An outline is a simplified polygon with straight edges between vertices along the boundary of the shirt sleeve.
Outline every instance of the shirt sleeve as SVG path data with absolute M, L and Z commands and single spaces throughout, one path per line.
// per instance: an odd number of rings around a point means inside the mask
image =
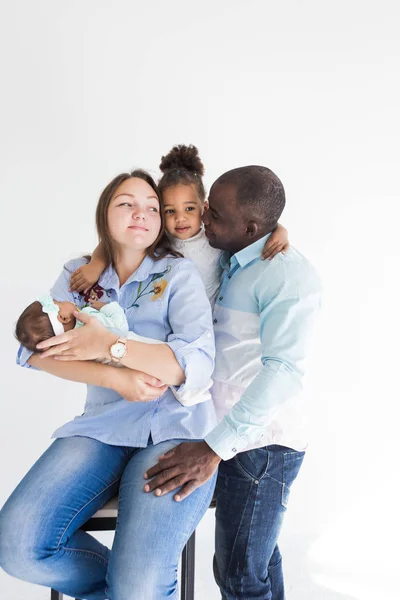
M 76 304 L 78 296 L 72 292 L 69 291 L 69 283 L 71 274 L 79 267 L 88 262 L 85 258 L 79 258 L 68 262 L 64 266 L 63 270 L 53 285 L 50 291 L 50 295 L 57 301 L 68 301 Z M 34 368 L 27 362 L 34 352 L 25 348 L 24 346 L 20 345 L 17 355 L 16 362 L 19 366 L 30 368 Z
M 307 343 L 312 325 L 320 306 L 320 291 L 319 280 L 304 286 L 299 290 L 296 284 L 289 289 L 284 284 L 280 289 L 271 291 L 270 285 L 256 285 L 256 291 L 260 316 L 260 337 L 262 354 L 260 371 L 231 410 L 217 426 L 206 436 L 205 441 L 223 460 L 228 460 L 251 444 L 257 443 L 263 436 L 266 428 L 271 422 L 277 409 L 290 399 L 298 395 L 302 388 L 302 379 L 304 372 L 304 362 Z
M 185 382 L 180 386 L 173 386 L 175 396 L 182 404 L 191 405 L 190 397 L 205 398 L 198 392 L 209 388 L 211 384 L 211 376 L 214 369 L 215 359 L 215 345 L 211 309 L 202 280 L 197 269 L 192 261 L 182 259 L 176 269 L 174 277 L 171 281 L 172 289 L 169 296 L 168 317 L 172 332 L 168 337 L 166 343 L 173 351 L 177 360 L 185 374 Z

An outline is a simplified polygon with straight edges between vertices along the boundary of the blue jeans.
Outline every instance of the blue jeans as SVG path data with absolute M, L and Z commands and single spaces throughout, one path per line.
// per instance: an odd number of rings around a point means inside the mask
M 214 573 L 216 581 L 219 586 L 223 600 L 285 600 L 281 555 L 277 543 L 289 497 L 290 487 L 298 473 L 304 457 L 304 452 L 298 452 L 282 446 L 270 446 L 241 453 L 228 461 L 220 463 L 215 495 L 216 499 L 216 547 L 214 561 Z
M 89 600 L 157 600 L 166 598 L 177 599 L 177 566 L 183 547 L 208 507 L 213 494 L 216 476 L 180 503 L 173 500 L 172 492 L 160 498 L 143 491 L 145 471 L 157 462 L 159 456 L 178 444 L 181 440 L 173 440 L 139 449 L 113 446 L 85 437 L 71 437 L 56 440 L 31 469 L 5 504 L 0 514 L 0 566 L 11 575 L 24 580 L 53 588 L 74 598 Z M 119 507 L 116 533 L 111 551 L 80 528 L 103 504 L 119 492 Z

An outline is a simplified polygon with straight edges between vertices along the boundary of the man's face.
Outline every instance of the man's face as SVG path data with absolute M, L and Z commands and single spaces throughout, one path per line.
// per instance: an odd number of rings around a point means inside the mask
M 208 200 L 209 207 L 203 215 L 202 219 L 205 226 L 205 232 L 211 246 L 218 249 L 227 250 L 233 253 L 237 252 L 247 245 L 246 240 L 246 222 L 240 209 L 237 205 L 236 196 L 236 186 L 229 184 L 223 184 L 215 183 L 211 188 Z

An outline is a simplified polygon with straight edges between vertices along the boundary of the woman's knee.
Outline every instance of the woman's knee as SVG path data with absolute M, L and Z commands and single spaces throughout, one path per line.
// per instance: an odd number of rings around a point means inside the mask
M 107 589 L 109 600 L 118 600 L 122 598 L 125 600 L 159 600 L 166 597 L 170 600 L 176 600 L 177 596 L 177 565 L 170 567 L 147 563 L 146 565 L 137 565 L 133 566 L 129 569 L 112 569 L 108 574 L 107 578 L 108 590 Z
M 16 498 L 11 497 L 6 503 L 0 513 L 0 567 L 9 574 L 19 578 L 24 579 L 28 571 L 32 571 L 45 557 L 49 555 L 49 551 L 44 539 L 46 529 L 45 521 L 36 520 L 32 519 L 23 503 Z

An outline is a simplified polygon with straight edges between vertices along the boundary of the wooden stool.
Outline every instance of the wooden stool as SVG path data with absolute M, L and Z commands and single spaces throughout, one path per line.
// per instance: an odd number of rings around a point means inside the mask
M 187 543 L 182 553 L 181 562 L 181 600 L 194 600 L 195 566 L 195 530 Z M 118 506 L 118 498 L 116 497 L 106 503 L 104 507 L 97 511 L 93 517 L 88 520 L 82 529 L 86 531 L 115 531 L 117 518 Z M 51 588 L 51 600 L 63 600 L 64 596 L 63 594 Z

